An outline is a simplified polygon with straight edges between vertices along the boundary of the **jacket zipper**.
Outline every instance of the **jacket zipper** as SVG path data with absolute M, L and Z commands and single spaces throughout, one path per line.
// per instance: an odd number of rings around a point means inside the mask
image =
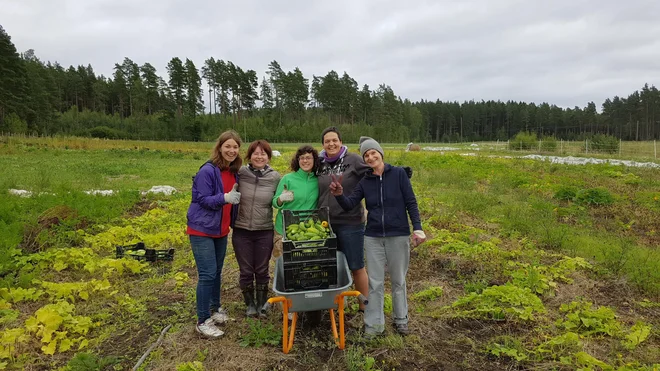
M 254 175 L 256 180 L 255 183 L 252 199 L 253 201 L 250 215 L 252 216 L 250 219 L 250 231 L 253 227 L 254 216 L 254 212 L 256 193 L 259 181 L 259 177 L 253 174 Z
M 222 181 L 222 177 L 220 169 L 216 167 L 217 171 L 216 177 L 217 176 L 218 178 L 219 190 L 224 193 L 224 185 Z M 218 230 L 219 230 L 218 234 L 221 234 L 222 232 L 223 217 L 224 213 L 223 211 L 224 205 L 220 208 L 220 222 L 218 226 Z
M 310 186 L 309 183 L 311 175 L 311 173 L 307 173 L 306 184 L 306 185 L 308 189 L 306 192 L 307 194 L 306 201 L 307 205 L 309 202 L 309 198 L 311 194 L 311 192 L 309 190 Z
M 382 175 L 379 176 L 380 188 L 380 194 L 381 208 L 382 212 L 381 213 L 381 221 L 382 225 L 383 237 L 385 237 L 385 227 L 384 222 L 385 212 L 384 205 L 383 192 L 383 188 Z

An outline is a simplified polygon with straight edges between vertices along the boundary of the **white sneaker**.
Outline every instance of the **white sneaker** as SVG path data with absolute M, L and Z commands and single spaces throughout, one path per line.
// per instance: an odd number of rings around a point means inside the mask
M 210 318 L 217 324 L 222 324 L 229 321 L 230 319 L 225 309 L 224 308 L 220 308 L 220 309 L 212 314 Z
M 196 329 L 199 333 L 203 335 L 208 337 L 217 338 L 225 334 L 224 332 L 216 327 L 212 318 L 208 318 L 205 322 L 201 324 L 197 324 Z

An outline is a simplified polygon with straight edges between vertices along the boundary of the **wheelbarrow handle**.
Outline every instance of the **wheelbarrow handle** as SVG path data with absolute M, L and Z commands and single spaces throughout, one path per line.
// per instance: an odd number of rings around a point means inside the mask
M 366 298 L 363 294 L 359 294 L 357 298 L 358 298 L 359 301 L 365 305 L 368 305 L 368 301 L 367 296 Z

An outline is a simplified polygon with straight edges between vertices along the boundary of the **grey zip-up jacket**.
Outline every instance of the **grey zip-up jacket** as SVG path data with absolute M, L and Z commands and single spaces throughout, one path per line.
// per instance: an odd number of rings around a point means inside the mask
M 241 194 L 237 218 L 235 222 L 235 228 L 239 228 L 249 230 L 273 230 L 273 214 L 272 201 L 277 187 L 282 176 L 275 170 L 269 166 L 262 170 L 254 170 L 248 165 L 241 167 L 238 174 L 240 181 L 238 190 Z
M 321 162 L 317 172 L 319 188 L 319 194 L 318 207 L 329 206 L 330 220 L 331 224 L 344 224 L 357 225 L 366 221 L 363 204 L 361 202 L 352 209 L 348 211 L 344 211 L 332 194 L 330 194 L 329 186 L 332 180 L 330 175 L 333 174 L 338 178 L 343 175 L 342 184 L 345 193 L 350 194 L 370 168 L 359 155 L 347 152 L 344 156 L 333 163 Z

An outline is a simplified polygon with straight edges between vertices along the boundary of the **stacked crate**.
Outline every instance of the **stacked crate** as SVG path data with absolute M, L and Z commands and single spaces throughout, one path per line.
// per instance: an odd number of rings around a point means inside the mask
M 319 209 L 305 210 L 282 210 L 283 216 L 283 253 L 284 287 L 286 291 L 291 292 L 335 288 L 337 284 L 337 239 L 330 224 L 328 206 Z M 311 220 L 315 227 L 319 223 L 326 222 L 328 230 L 327 237 L 319 239 L 315 238 L 294 240 L 287 235 L 287 231 L 291 231 L 291 225 L 300 225 L 299 229 L 305 229 L 309 224 Z
M 126 257 L 130 257 L 137 260 L 150 262 L 169 261 L 173 261 L 174 257 L 174 249 L 154 249 L 146 248 L 144 242 L 139 242 L 133 245 L 121 246 L 116 246 L 116 258 L 118 259 Z

